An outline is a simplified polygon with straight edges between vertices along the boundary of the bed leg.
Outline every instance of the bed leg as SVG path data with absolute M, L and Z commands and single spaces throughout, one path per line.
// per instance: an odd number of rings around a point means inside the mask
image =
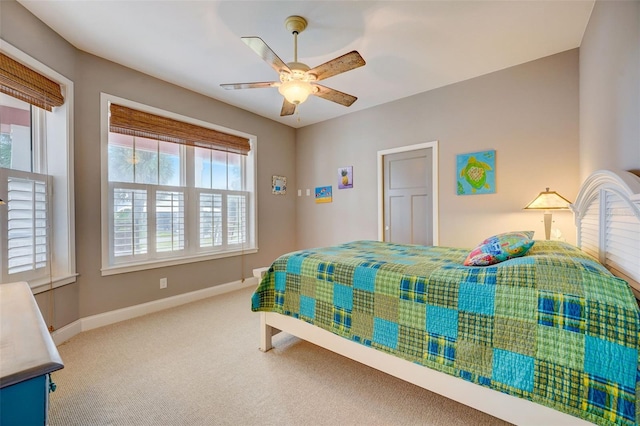
M 273 348 L 272 343 L 272 336 L 280 332 L 281 331 L 267 324 L 266 312 L 260 312 L 260 344 L 259 349 L 263 352 L 267 352 Z

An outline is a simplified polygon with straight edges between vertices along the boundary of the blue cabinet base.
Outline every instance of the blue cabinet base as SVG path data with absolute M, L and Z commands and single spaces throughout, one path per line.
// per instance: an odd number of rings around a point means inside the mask
M 0 389 L 0 425 L 5 426 L 20 426 L 45 425 L 47 416 L 49 384 L 48 374 L 46 374 Z

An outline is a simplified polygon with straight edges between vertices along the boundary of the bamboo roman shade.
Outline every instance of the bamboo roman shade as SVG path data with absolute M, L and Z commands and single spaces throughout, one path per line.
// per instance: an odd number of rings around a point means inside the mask
M 52 107 L 62 106 L 64 102 L 64 98 L 62 94 L 60 85 L 28 67 L 18 62 L 2 53 L 0 53 L 0 92 L 1 92 L 24 101 L 41 108 L 52 111 Z
M 170 142 L 247 155 L 250 150 L 249 139 L 192 124 L 133 109 L 112 103 L 110 107 L 110 131 L 122 134 L 153 139 Z

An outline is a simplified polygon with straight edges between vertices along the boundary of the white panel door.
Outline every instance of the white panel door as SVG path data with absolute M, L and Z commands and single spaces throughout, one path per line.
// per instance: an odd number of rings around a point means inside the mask
M 384 186 L 383 190 L 384 210 L 385 241 L 407 244 L 433 245 L 433 220 L 432 213 L 433 209 L 432 180 L 432 149 L 420 149 L 416 150 L 383 155 L 383 172 Z

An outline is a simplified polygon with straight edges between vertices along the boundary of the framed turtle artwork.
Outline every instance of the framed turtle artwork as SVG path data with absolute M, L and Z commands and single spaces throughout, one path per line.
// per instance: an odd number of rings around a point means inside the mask
M 495 166 L 496 150 L 483 151 L 456 155 L 456 166 L 457 174 L 456 178 L 458 195 L 492 194 L 496 192 Z

